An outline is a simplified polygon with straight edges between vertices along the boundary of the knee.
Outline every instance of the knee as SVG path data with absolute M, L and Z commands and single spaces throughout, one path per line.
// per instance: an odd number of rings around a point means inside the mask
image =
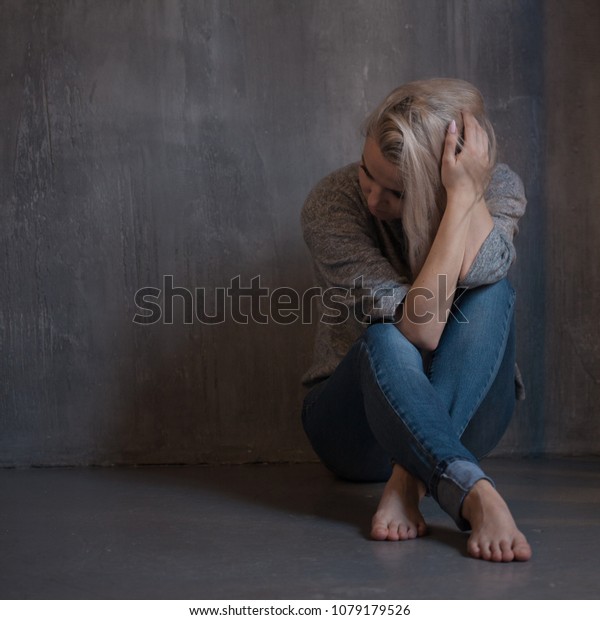
M 464 290 L 460 295 L 457 300 L 458 305 L 467 303 L 471 300 L 475 300 L 479 302 L 501 305 L 513 305 L 516 294 L 507 278 L 504 278 L 492 284 L 485 285 L 471 289 Z
M 372 340 L 380 339 L 385 340 L 393 339 L 395 336 L 395 334 L 398 330 L 395 324 L 389 323 L 377 322 L 369 326 L 365 332 L 365 338 Z
M 376 323 L 367 328 L 363 336 L 363 341 L 371 355 L 378 355 L 401 357 L 405 358 L 407 362 L 413 362 L 420 366 L 422 363 L 421 355 L 417 347 L 410 342 L 400 331 L 395 324 L 387 323 Z
M 516 296 L 516 292 L 510 283 L 507 278 L 503 278 L 503 279 L 499 281 L 484 288 L 489 288 L 489 294 L 497 295 L 500 299 L 505 300 L 509 303 L 513 303 Z
M 364 339 L 369 343 L 375 345 L 390 345 L 409 349 L 419 350 L 401 333 L 396 324 L 390 323 L 375 323 L 367 328 L 364 335 Z
M 468 325 L 480 325 L 486 333 L 489 327 L 494 328 L 510 320 L 514 314 L 514 306 L 516 293 L 506 278 L 493 284 L 481 286 L 473 289 L 463 290 L 455 300 L 452 309 L 450 317 L 453 323 Z M 476 330 L 470 329 L 471 334 L 475 334 Z

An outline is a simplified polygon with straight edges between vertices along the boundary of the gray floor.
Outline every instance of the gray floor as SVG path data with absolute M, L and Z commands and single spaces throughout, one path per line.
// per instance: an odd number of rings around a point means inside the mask
M 273 599 L 335 599 L 598 598 L 600 569 L 600 460 L 530 460 L 512 461 L 491 459 L 485 463 L 533 546 L 534 560 L 521 564 L 490 564 L 465 557 L 465 537 L 429 498 L 425 500 L 424 513 L 432 529 L 427 538 L 402 543 L 374 542 L 367 539 L 368 525 L 382 487 L 375 484 L 354 485 L 333 479 L 320 465 L 262 465 L 242 466 L 0 470 L 0 599 L 60 598 Z

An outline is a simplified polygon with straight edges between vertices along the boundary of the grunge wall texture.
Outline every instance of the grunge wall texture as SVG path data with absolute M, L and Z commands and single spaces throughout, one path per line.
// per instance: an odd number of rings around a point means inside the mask
M 528 393 L 496 454 L 599 454 L 600 347 L 598 343 L 600 238 L 598 122 L 600 8 L 596 2 L 362 0 L 64 1 L 3 0 L 0 4 L 0 229 L 2 237 L 0 268 L 0 466 L 299 461 L 315 459 L 301 431 L 299 413 L 303 392 L 299 380 L 310 359 L 313 330 L 311 325 L 239 324 L 230 319 L 218 325 L 184 324 L 183 299 L 175 299 L 173 324 L 134 325 L 134 292 L 143 287 L 162 287 L 165 274 L 179 287 L 226 288 L 237 275 L 244 287 L 257 275 L 263 287 L 305 290 L 312 284 L 311 269 L 299 227 L 299 210 L 308 191 L 328 171 L 359 158 L 362 142 L 358 126 L 366 114 L 394 85 L 421 77 L 456 76 L 475 82 L 483 92 L 499 137 L 500 154 L 524 179 L 529 203 L 517 242 L 518 261 L 511 274 L 518 296 L 518 351 Z

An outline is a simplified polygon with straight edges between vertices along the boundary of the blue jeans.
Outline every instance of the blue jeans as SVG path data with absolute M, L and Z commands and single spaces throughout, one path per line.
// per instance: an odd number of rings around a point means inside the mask
M 463 500 L 474 484 L 482 478 L 490 481 L 477 462 L 496 446 L 506 429 L 515 407 L 515 339 L 514 314 L 515 292 L 505 278 L 494 284 L 458 292 L 438 346 L 425 363 L 419 350 L 404 337 L 394 324 L 372 324 L 355 343 L 331 376 L 313 387 L 305 397 L 302 415 L 304 428 L 316 453 L 331 471 L 343 478 L 355 481 L 385 481 L 390 477 L 392 464 L 396 462 L 424 483 L 429 493 L 463 530 L 470 526 L 460 514 Z

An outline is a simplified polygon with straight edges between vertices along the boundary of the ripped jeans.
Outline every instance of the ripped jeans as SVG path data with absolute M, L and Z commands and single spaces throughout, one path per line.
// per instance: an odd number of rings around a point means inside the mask
M 354 481 L 386 481 L 391 473 L 392 463 L 397 463 L 424 483 L 429 493 L 463 530 L 469 529 L 469 523 L 460 515 L 463 500 L 474 484 L 481 479 L 492 481 L 479 466 L 478 461 L 495 447 L 506 430 L 515 407 L 515 338 L 514 315 L 515 292 L 505 278 L 497 283 L 463 291 L 456 295 L 451 314 L 437 348 L 425 364 L 419 350 L 405 338 L 394 324 L 379 323 L 371 325 L 355 343 L 331 376 L 312 387 L 305 398 L 302 414 L 304 429 L 316 453 L 331 471 L 342 478 Z

